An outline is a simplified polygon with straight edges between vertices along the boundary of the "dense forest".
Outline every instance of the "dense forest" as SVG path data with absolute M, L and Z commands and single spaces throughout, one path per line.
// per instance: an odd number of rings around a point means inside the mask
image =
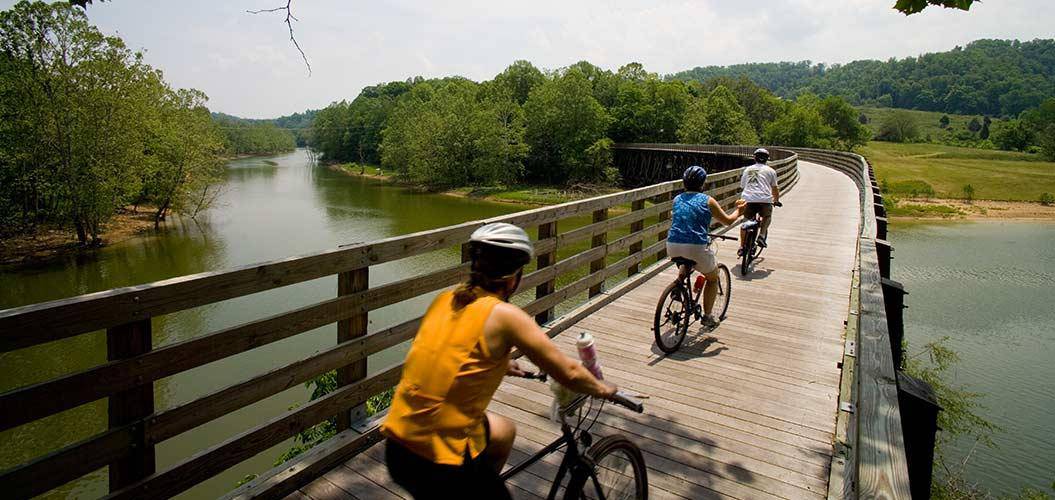
M 950 51 L 900 59 L 892 58 L 886 61 L 864 60 L 841 65 L 813 64 L 807 61 L 699 67 L 672 75 L 667 78 L 689 81 L 704 81 L 717 77 L 746 77 L 782 97 L 790 98 L 807 91 L 824 96 L 833 95 L 842 97 L 854 104 L 881 107 L 893 107 L 961 114 L 1013 117 L 1030 108 L 1035 108 L 1046 98 L 1055 96 L 1055 40 L 1040 39 L 1026 42 L 1002 40 L 979 40 Z
M 291 150 L 294 146 L 303 147 L 307 145 L 309 131 L 317 110 L 307 110 L 302 113 L 297 113 L 270 119 L 253 119 L 243 118 L 219 112 L 212 112 L 213 120 L 220 123 L 222 128 L 235 131 L 227 134 L 227 140 L 231 150 L 238 154 L 258 154 Z M 253 150 L 251 146 L 242 141 L 247 135 L 255 138 L 254 142 L 261 142 L 278 147 L 273 150 Z
M 584 61 L 546 73 L 526 61 L 517 61 L 491 80 L 480 83 L 458 77 L 428 80 L 419 78 L 367 87 L 354 100 L 336 102 L 318 112 L 313 123 L 311 145 L 328 161 L 378 164 L 411 182 L 436 187 L 497 184 L 521 181 L 562 185 L 613 181 L 617 174 L 611 165 L 613 142 L 676 142 L 721 144 L 751 144 L 763 141 L 774 144 L 850 149 L 870 138 L 855 109 L 840 97 L 822 99 L 806 93 L 794 101 L 783 100 L 745 78 L 718 78 L 702 82 L 668 81 L 632 62 L 612 73 Z
M 0 135 L 0 237 L 31 231 L 43 225 L 73 229 L 82 244 L 98 243 L 104 223 L 125 206 L 150 206 L 159 222 L 173 209 L 196 213 L 214 197 L 222 172 L 224 136 L 210 117 L 204 93 L 191 89 L 174 89 L 165 82 L 160 71 L 144 63 L 141 53 L 131 51 L 118 36 L 106 36 L 88 22 L 83 10 L 63 1 L 51 4 L 23 1 L 0 13 Z

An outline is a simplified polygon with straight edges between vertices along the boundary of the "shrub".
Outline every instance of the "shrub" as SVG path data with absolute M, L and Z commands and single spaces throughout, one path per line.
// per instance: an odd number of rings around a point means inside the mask
M 969 203 L 972 201 L 975 193 L 974 187 L 970 184 L 966 184 L 968 185 L 963 186 L 962 190 L 964 195 L 964 199 Z
M 1055 195 L 1046 192 L 1041 194 L 1039 198 L 1039 202 L 1043 205 L 1048 206 L 1055 204 Z

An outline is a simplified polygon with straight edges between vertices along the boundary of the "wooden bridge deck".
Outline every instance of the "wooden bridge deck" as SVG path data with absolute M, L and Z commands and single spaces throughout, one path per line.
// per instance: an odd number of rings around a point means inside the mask
M 695 324 L 680 352 L 667 357 L 655 348 L 650 327 L 657 297 L 675 274 L 669 269 L 585 319 L 555 339 L 565 353 L 574 354 L 574 334 L 586 330 L 595 336 L 606 378 L 629 390 L 648 395 L 645 414 L 637 415 L 608 405 L 593 430 L 598 435 L 627 434 L 645 451 L 651 498 L 821 498 L 826 497 L 835 428 L 843 342 L 859 217 L 858 190 L 847 176 L 825 167 L 800 161 L 800 181 L 777 211 L 770 237 L 771 247 L 746 279 L 735 270 L 729 318 L 713 332 L 700 332 Z M 490 409 L 518 422 L 516 449 L 509 462 L 518 462 L 556 438 L 560 430 L 547 417 L 551 396 L 545 383 L 510 379 L 501 386 Z M 380 444 L 290 495 L 301 498 L 396 498 L 408 496 L 389 481 Z M 510 488 L 516 498 L 544 497 L 556 472 L 559 456 L 552 456 L 510 481 Z M 736 260 L 734 242 L 722 243 L 719 258 L 732 268 Z

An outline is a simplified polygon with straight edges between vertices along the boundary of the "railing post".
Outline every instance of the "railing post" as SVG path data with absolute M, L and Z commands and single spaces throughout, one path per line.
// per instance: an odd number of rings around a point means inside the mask
M 552 222 L 539 225 L 537 239 L 540 243 L 543 239 L 554 238 L 557 233 L 557 221 Z M 556 255 L 556 247 L 549 252 L 537 255 L 537 269 L 540 270 L 546 267 L 553 265 Z M 555 287 L 556 277 L 540 284 L 536 288 L 536 300 L 553 293 Z M 551 307 L 537 314 L 535 317 L 536 322 L 541 325 L 545 324 L 553 320 L 554 316 L 554 312 Z
M 672 192 L 668 192 L 657 196 L 658 203 L 662 203 L 672 199 Z M 671 215 L 671 211 L 668 210 L 660 212 L 658 216 L 658 222 L 662 222 L 668 220 Z M 667 256 L 666 250 L 664 249 L 657 252 L 657 262 L 664 260 Z M 657 238 L 657 242 L 665 241 L 667 237 L 668 231 L 661 231 Z
M 905 307 L 904 302 L 904 297 L 907 293 L 901 283 L 885 278 L 880 278 L 882 287 L 889 334 L 895 369 L 901 369 L 903 358 L 904 318 L 903 311 Z
M 369 267 L 364 267 L 355 270 L 338 273 L 338 296 L 345 296 L 366 290 L 369 285 Z M 345 320 L 338 321 L 337 342 L 342 343 L 367 334 L 368 313 L 364 311 L 355 313 Z M 342 387 L 366 378 L 367 372 L 367 359 L 363 357 L 337 370 L 337 387 Z M 337 433 L 351 428 L 352 422 L 365 418 L 365 405 L 360 405 L 347 411 L 342 411 L 337 417 Z
M 630 224 L 630 232 L 631 234 L 644 229 L 644 219 Z M 631 207 L 631 213 L 644 209 L 645 203 L 645 199 L 633 201 Z M 630 255 L 641 252 L 643 248 L 643 240 L 633 244 L 629 248 L 629 253 Z M 628 267 L 627 276 L 630 277 L 639 272 L 640 267 L 638 263 Z
M 888 219 L 885 217 L 875 217 L 876 225 L 876 238 L 879 239 L 886 240 L 887 236 L 887 231 Z
M 887 216 L 887 212 L 885 206 L 882 204 L 874 204 L 874 211 L 876 216 L 879 217 L 885 217 Z
M 883 239 L 879 239 L 877 235 L 875 242 L 879 269 L 881 278 L 890 278 L 890 263 L 892 259 L 891 255 L 893 250 L 889 242 Z
M 607 264 L 607 251 L 604 251 L 601 257 L 590 262 L 590 275 L 603 271 Z M 603 247 L 607 245 L 607 230 L 593 236 L 591 244 L 591 248 Z M 602 222 L 608 219 L 608 210 L 605 208 L 593 212 L 592 223 Z M 591 298 L 602 293 L 605 285 L 603 281 L 589 288 L 588 297 Z
M 933 456 L 936 435 L 938 414 L 942 409 L 931 386 L 925 382 L 898 371 L 898 399 L 903 431 L 911 494 L 912 499 L 929 499 L 932 480 Z
M 114 492 L 141 479 L 151 475 L 156 471 L 154 446 L 146 442 L 143 425 L 139 424 L 134 427 L 134 437 L 131 446 L 132 450 L 129 456 L 109 464 L 109 491 Z M 127 425 L 154 413 L 153 381 L 148 382 L 108 397 L 108 414 L 109 428 L 113 429 Z M 107 355 L 109 362 L 129 358 L 146 353 L 152 350 L 151 318 L 147 318 L 107 329 Z

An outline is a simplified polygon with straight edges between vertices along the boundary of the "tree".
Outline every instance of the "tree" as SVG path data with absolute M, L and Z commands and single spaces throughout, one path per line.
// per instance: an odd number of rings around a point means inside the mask
M 950 124 L 950 120 L 948 116 L 943 114 L 939 120 L 939 127 L 943 129 L 947 128 Z
M 868 116 L 863 113 L 860 113 L 858 117 L 858 122 L 863 125 L 867 125 L 870 121 L 868 117 Z
M 1034 130 L 1023 120 L 1010 120 L 1000 124 L 993 135 L 994 142 L 1000 149 L 1021 151 L 1033 143 L 1035 136 Z
M 907 15 L 918 13 L 931 6 L 941 6 L 947 8 L 953 8 L 967 11 L 976 0 L 897 0 L 894 7 L 897 10 Z
M 789 110 L 779 119 L 769 124 L 766 128 L 766 141 L 773 144 L 800 147 L 830 147 L 831 142 L 830 138 L 835 134 L 834 130 L 826 125 L 823 118 L 815 106 L 809 104 L 795 102 L 789 104 Z
M 972 117 L 966 128 L 973 133 L 977 133 L 981 130 L 982 126 L 980 122 L 977 117 Z
M 918 125 L 912 115 L 906 111 L 902 110 L 895 110 L 886 116 L 880 126 L 879 132 L 876 136 L 877 140 L 895 142 L 911 142 L 919 137 L 919 130 Z
M 1050 125 L 1039 134 L 1037 142 L 1041 149 L 1041 153 L 1042 157 L 1049 161 L 1055 161 L 1055 124 Z
M 530 148 L 531 155 L 528 161 L 527 176 L 536 181 L 562 182 L 580 177 L 592 177 L 587 159 L 586 150 L 603 138 L 611 120 L 605 110 L 592 95 L 591 83 L 583 72 L 576 68 L 571 68 L 532 90 L 524 106 L 526 126 L 525 139 Z
M 983 122 L 982 127 L 979 133 L 979 138 L 982 140 L 988 140 L 990 136 L 990 125 L 991 121 L 987 116 Z
M 494 78 L 493 84 L 517 103 L 523 105 L 526 101 L 531 90 L 544 82 L 545 78 L 541 71 L 526 60 L 517 60 Z
M 824 121 L 825 125 L 833 129 L 836 147 L 843 150 L 850 151 L 855 147 L 866 143 L 870 136 L 869 130 L 855 119 L 857 112 L 847 101 L 840 97 L 832 96 L 821 101 L 819 105 L 819 112 Z
M 680 142 L 698 144 L 754 144 L 758 142 L 758 137 L 748 120 L 743 108 L 729 89 L 723 86 L 717 86 L 706 99 L 698 98 L 692 103 L 677 134 Z

